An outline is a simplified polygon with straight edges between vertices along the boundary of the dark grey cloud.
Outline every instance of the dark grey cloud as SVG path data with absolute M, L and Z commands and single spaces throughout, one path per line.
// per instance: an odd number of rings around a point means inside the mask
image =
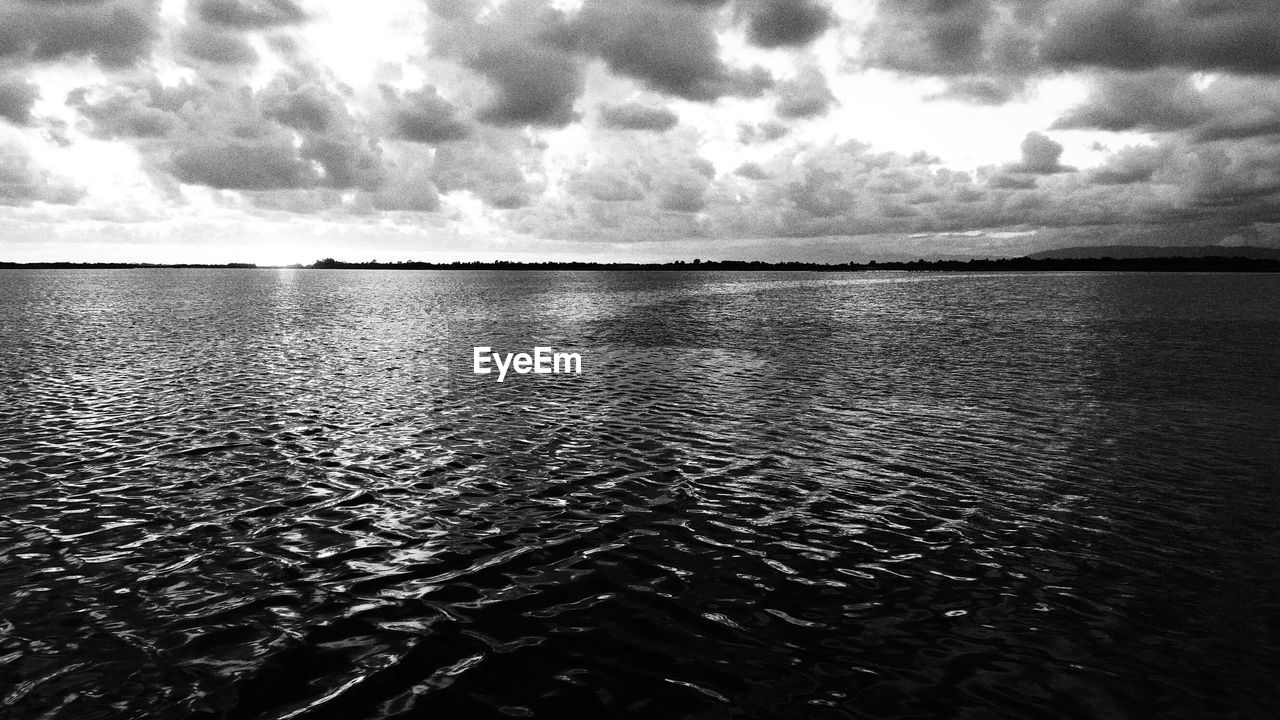
M 320 179 L 310 162 L 300 156 L 288 137 L 244 138 L 231 137 L 218 140 L 203 140 L 176 151 L 169 166 L 174 176 L 183 183 L 204 185 L 218 189 L 269 190 L 309 187 L 319 183 Z
M 182 31 L 178 44 L 182 51 L 195 58 L 222 65 L 255 65 L 258 59 L 257 53 L 246 39 L 239 34 L 199 25 L 192 25 Z
M 35 101 L 40 97 L 39 89 L 33 84 L 21 79 L 0 79 L 0 117 L 16 125 L 26 125 L 32 122 L 31 111 Z
M 644 0 L 587 0 L 580 12 L 562 28 L 547 35 L 549 39 L 577 52 L 601 57 L 613 72 L 639 80 L 651 89 L 692 100 L 708 101 L 727 95 L 756 96 L 772 85 L 772 78 L 760 67 L 746 72 L 727 67 L 720 58 L 715 15 L 698 5 L 685 3 L 666 4 Z
M 1225 70 L 1243 73 L 1280 73 L 1280 16 L 1271 0 L 1189 0 L 1177 3 L 1143 0 L 1137 1 L 1106 0 L 1069 4 L 1050 27 L 1042 43 L 1045 62 L 1057 66 L 1094 66 L 1132 70 L 1173 67 L 1201 70 Z
M 790 118 L 806 118 L 824 115 L 837 100 L 831 91 L 823 74 L 814 68 L 806 68 L 793 80 L 782 83 L 778 86 L 779 97 L 775 109 L 780 116 Z
M 197 15 L 204 21 L 226 27 L 247 30 L 263 29 L 304 22 L 309 17 L 294 0 L 196 0 L 195 6 Z
M 1087 174 L 1091 182 L 1106 185 L 1120 185 L 1144 182 L 1151 180 L 1154 174 L 1168 162 L 1169 153 L 1166 148 L 1154 146 L 1132 146 L 1124 148 L 1110 157 L 1103 165 L 1093 169 Z
M 535 125 L 561 127 L 579 118 L 573 106 L 583 89 L 582 62 L 565 43 L 566 16 L 537 0 L 512 0 L 476 20 L 477 6 L 472 3 L 443 3 L 437 0 L 430 4 L 440 18 L 431 28 L 431 41 L 434 53 L 479 73 L 488 83 L 493 94 L 477 113 L 478 118 L 488 124 L 504 127 Z
M 416 142 L 439 144 L 464 139 L 472 133 L 470 127 L 458 119 L 456 108 L 437 94 L 435 86 L 428 86 L 421 90 L 407 93 L 401 98 L 395 98 L 389 88 L 384 88 L 384 95 L 393 100 L 392 120 L 395 134 L 399 138 Z
M 1273 143 L 1254 140 L 1238 143 L 1182 146 L 1174 144 L 1169 145 L 1170 158 L 1167 162 L 1169 179 L 1179 183 L 1188 195 L 1192 206 L 1220 216 L 1254 219 L 1261 215 L 1271 219 L 1279 215 L 1280 202 L 1280 147 Z
M 607 128 L 630 130 L 644 130 L 656 132 L 664 132 L 675 127 L 679 123 L 678 115 L 664 107 L 654 107 L 633 103 L 612 105 L 602 105 L 599 109 L 601 124 Z
M 92 122 L 94 135 L 105 138 L 124 137 L 140 138 L 163 137 L 175 131 L 181 123 L 176 114 L 151 105 L 152 97 L 146 90 L 126 90 L 101 99 L 90 100 L 88 89 L 82 88 L 70 93 L 66 105 L 77 108 L 83 116 Z
M 309 136 L 300 148 L 301 155 L 304 159 L 314 161 L 320 165 L 322 173 L 318 183 L 333 188 L 358 188 L 369 190 L 378 188 L 384 179 L 384 170 L 376 146 L 371 142 L 355 136 L 331 135 Z
M 1045 175 L 1072 171 L 1073 168 L 1061 165 L 1059 161 L 1064 147 L 1059 143 L 1038 132 L 1033 131 L 1027 134 L 1021 144 L 1021 161 L 1009 167 L 1010 172 L 1038 175 Z
M 498 126 L 546 125 L 560 127 L 575 121 L 578 117 L 573 105 L 584 86 L 579 65 L 573 57 L 558 48 L 517 43 L 503 47 L 495 46 L 482 49 L 470 60 L 470 66 L 484 75 L 496 90 L 496 96 L 478 112 L 480 119 Z
M 1255 137 L 1270 136 L 1280 136 L 1280 105 L 1273 105 L 1269 107 L 1259 107 L 1253 112 L 1242 112 L 1238 114 L 1224 114 L 1208 121 L 1196 130 L 1194 137 L 1197 141 L 1208 142 L 1227 140 L 1237 140 Z
M 769 173 L 758 163 L 749 162 L 741 165 L 735 170 L 735 174 L 753 180 L 762 180 L 770 177 Z
M 744 70 L 729 67 L 722 61 L 716 31 L 728 21 L 718 11 L 723 2 L 678 2 L 671 0 L 587 0 L 579 10 L 567 13 L 553 9 L 543 0 L 513 0 L 481 13 L 481 5 L 471 0 L 428 0 L 437 21 L 431 27 L 431 44 L 436 55 L 457 62 L 485 77 L 494 95 L 478 109 L 477 118 L 488 125 L 516 128 L 525 125 L 564 126 L 580 118 L 575 106 L 583 91 L 585 66 L 598 58 L 615 74 L 635 79 L 651 91 L 706 102 L 728 95 L 757 96 L 773 85 L 771 76 L 761 67 Z
M 1280 79 L 1254 76 L 1220 76 L 1201 88 L 1192 74 L 1175 70 L 1130 72 L 1104 72 L 1095 78 L 1092 91 L 1085 101 L 1056 121 L 1054 128 L 1080 128 L 1181 133 L 1199 143 L 1280 135 Z
M 88 57 L 109 68 L 120 68 L 129 66 L 149 55 L 158 36 L 158 4 L 149 0 L 102 0 L 98 2 L 38 2 L 11 0 L 0 6 L 0 65 L 76 57 Z
M 953 0 L 910 3 L 880 0 L 875 19 L 865 37 L 867 64 L 913 74 L 966 78 L 945 93 L 953 97 L 987 103 L 1000 103 L 1027 78 L 1056 70 L 1088 68 L 1134 71 L 1176 68 L 1191 71 L 1225 71 L 1244 74 L 1280 74 L 1280 16 L 1272 0 L 993 0 Z
M 335 98 L 326 91 L 314 84 L 306 84 L 290 89 L 286 88 L 279 92 L 267 96 L 264 100 L 264 115 L 285 125 L 301 130 L 316 132 L 323 132 L 333 125 L 342 112 Z
M 920 2 L 898 2 L 894 0 L 879 0 L 876 17 L 865 38 L 870 64 L 909 73 L 937 75 L 954 75 L 982 71 L 995 11 L 990 0 L 963 0 Z
M 753 44 L 766 48 L 805 45 L 817 38 L 833 24 L 835 19 L 829 7 L 816 0 L 755 0 L 748 8 L 747 35 Z
M 1199 93 L 1194 87 L 1190 76 L 1182 72 L 1157 71 L 1145 73 L 1112 72 L 1103 74 L 1094 79 L 1090 94 L 1082 104 L 1072 109 L 1054 123 L 1055 129 L 1099 129 L 1112 131 L 1135 130 L 1154 132 L 1186 129 L 1199 124 L 1207 119 L 1206 109 Z

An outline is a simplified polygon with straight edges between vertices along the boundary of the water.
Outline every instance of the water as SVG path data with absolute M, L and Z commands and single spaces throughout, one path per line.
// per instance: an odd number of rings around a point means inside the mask
M 136 271 L 0 271 L 0 709 L 5 718 L 364 718 L 368 717 L 833 718 L 1273 718 L 1280 698 L 1280 277 L 1239 275 L 1029 274 L 1025 275 L 401 272 L 140 270 Z M 537 344 L 583 353 L 583 375 L 473 376 L 472 346 L 525 351 Z

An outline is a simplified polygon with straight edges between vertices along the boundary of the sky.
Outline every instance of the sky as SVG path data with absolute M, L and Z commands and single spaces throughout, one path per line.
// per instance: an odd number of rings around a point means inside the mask
M 0 0 L 0 261 L 294 262 L 330 257 L 351 261 L 785 259 L 832 262 L 945 257 L 999 257 L 1075 245 L 1280 245 L 1280 16 L 1271 0 L 206 0 Z

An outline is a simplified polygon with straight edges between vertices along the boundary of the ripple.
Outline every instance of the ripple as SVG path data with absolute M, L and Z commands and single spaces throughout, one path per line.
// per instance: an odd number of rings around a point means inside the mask
M 1280 652 L 1280 525 L 1273 469 L 1280 465 L 1280 387 L 1273 340 L 1280 328 L 1280 282 L 1249 276 L 523 273 L 0 271 L 0 590 L 0 703 L 12 718 L 807 717 L 1274 717 Z M 468 372 L 473 344 L 513 349 L 548 343 L 584 352 L 583 376 L 521 377 L 501 385 Z

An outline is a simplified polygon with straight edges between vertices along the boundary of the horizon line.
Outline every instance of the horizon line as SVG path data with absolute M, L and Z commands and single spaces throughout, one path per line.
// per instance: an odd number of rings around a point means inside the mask
M 837 271 L 852 272 L 875 271 L 1056 271 L 1123 270 L 1150 271 L 1257 271 L 1280 272 L 1280 259 L 1251 257 L 1240 255 L 1171 255 L 1127 257 L 1038 257 L 972 258 L 965 260 L 948 260 L 876 261 L 835 263 L 792 260 L 775 262 L 756 260 L 676 260 L 664 262 L 536 261 L 514 261 L 510 260 L 433 262 L 412 260 L 351 262 L 325 258 L 309 264 L 265 265 L 237 262 L 217 263 L 87 262 L 61 261 L 42 261 L 30 262 L 0 261 L 0 269 L 250 269 L 273 270 L 295 269 L 308 270 L 349 269 L 387 270 L 505 270 L 509 271 L 572 270 L 626 271 L 633 270 L 690 271 Z

